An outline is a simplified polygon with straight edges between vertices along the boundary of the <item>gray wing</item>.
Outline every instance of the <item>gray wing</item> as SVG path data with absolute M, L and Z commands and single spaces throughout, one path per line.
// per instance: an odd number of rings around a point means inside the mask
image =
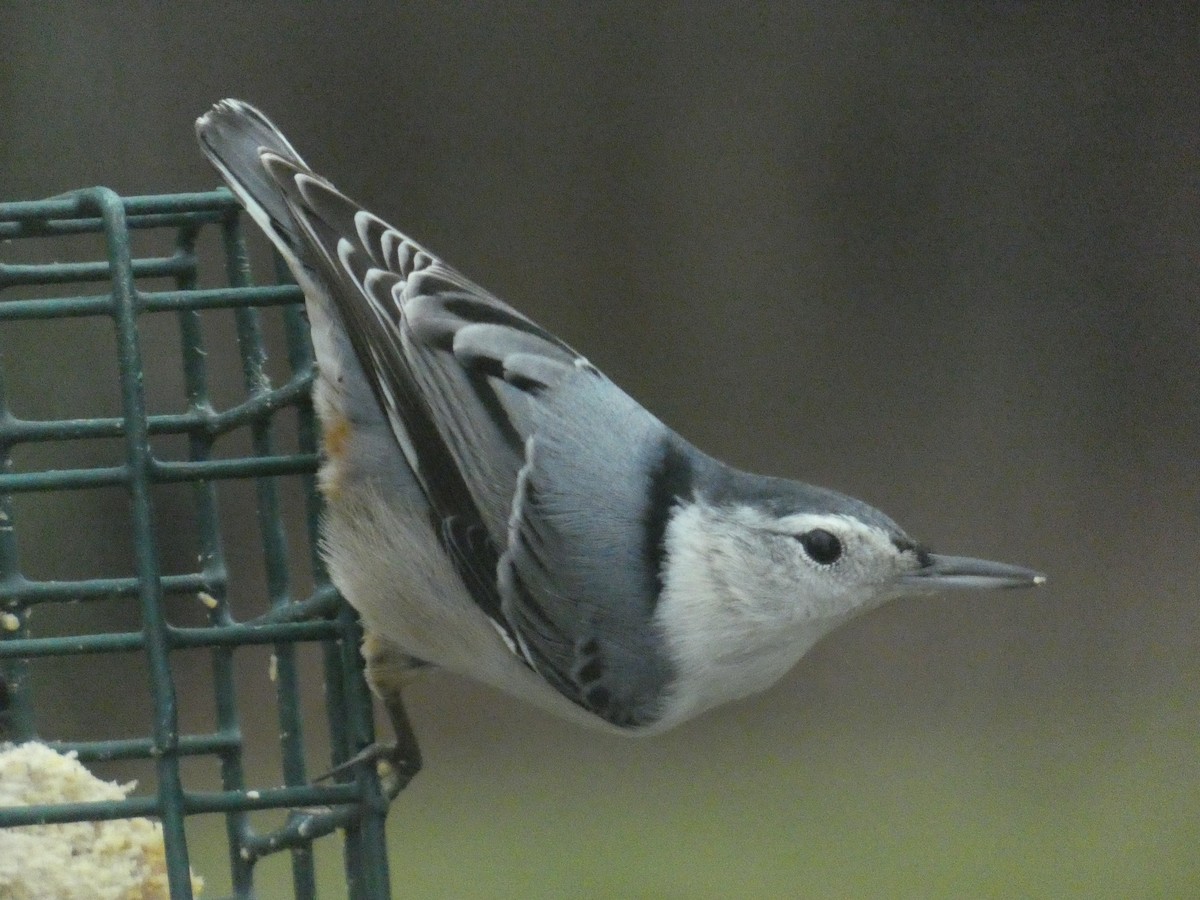
M 428 497 L 443 538 L 477 604 L 494 620 L 514 651 L 566 697 L 616 725 L 634 726 L 654 722 L 673 672 L 654 619 L 663 532 L 668 510 L 686 479 L 686 445 L 563 342 L 471 282 L 313 174 L 267 152 L 262 159 L 314 251 L 359 358 L 400 445 Z M 664 497 L 663 485 L 680 488 Z

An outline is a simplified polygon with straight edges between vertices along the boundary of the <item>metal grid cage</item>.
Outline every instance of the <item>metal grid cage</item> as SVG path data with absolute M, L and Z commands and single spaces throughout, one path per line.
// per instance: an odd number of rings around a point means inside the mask
M 315 549 L 317 512 L 315 428 L 308 396 L 314 365 L 299 290 L 277 274 L 277 285 L 254 286 L 237 205 L 228 191 L 124 198 L 106 188 L 90 188 L 44 201 L 0 203 L 0 613 L 5 627 L 0 628 L 0 735 L 17 742 L 39 738 L 38 668 L 41 659 L 97 654 L 142 654 L 150 679 L 143 696 L 136 684 L 122 685 L 125 703 L 150 702 L 150 735 L 49 744 L 57 750 L 77 752 L 81 761 L 151 760 L 150 793 L 112 802 L 0 808 L 0 827 L 153 815 L 162 821 L 171 897 L 192 897 L 185 819 L 201 813 L 224 813 L 234 896 L 253 897 L 256 862 L 275 851 L 290 851 L 294 894 L 301 899 L 316 896 L 313 840 L 341 830 L 349 897 L 378 899 L 389 895 L 384 836 L 387 803 L 371 766 L 359 766 L 340 783 L 313 784 L 305 756 L 297 650 L 310 641 L 321 649 L 332 764 L 337 765 L 374 739 L 370 695 L 361 676 L 358 621 L 328 582 Z M 115 328 L 116 370 L 119 374 L 119 416 L 88 418 L 28 418 L 6 400 L 4 375 L 19 370 L 28 351 L 4 336 L 17 321 L 104 318 Z M 22 573 L 20 494 L 101 489 L 121 488 L 132 541 L 132 571 L 122 577 L 39 579 Z M 283 787 L 253 789 L 246 778 L 246 741 L 238 711 L 235 657 L 253 644 L 272 647 Z M 235 617 L 217 487 L 227 479 L 252 479 L 267 595 L 252 616 Z M 177 318 L 185 399 L 179 411 L 156 415 L 147 410 L 144 325 L 149 318 L 165 315 Z M 233 316 L 245 392 L 239 400 L 217 410 L 212 394 L 202 314 Z M 192 571 L 163 573 L 165 535 L 154 497 L 163 484 L 190 486 L 196 542 Z M 199 648 L 210 654 L 216 727 L 183 734 L 179 717 L 177 653 Z M 123 602 L 134 626 L 88 633 L 76 624 L 39 634 L 42 612 L 64 604 L 102 600 Z M 281 492 L 295 488 L 304 499 L 312 594 L 298 597 L 281 512 Z M 60 468 L 40 464 L 41 449 L 60 442 L 101 441 L 117 446 L 117 464 Z M 42 257 L 59 258 L 54 244 L 91 234 L 98 259 L 70 262 L 12 262 L 16 248 L 42 243 Z M 263 323 L 268 316 L 282 317 L 287 375 L 270 383 Z M 225 286 L 202 289 L 197 241 L 206 235 L 223 257 Z M 190 790 L 187 757 L 216 758 L 222 790 Z M 204 601 L 194 623 L 172 622 L 172 604 L 186 594 Z M 159 256 L 135 256 L 131 245 L 151 231 L 173 248 Z M 280 450 L 276 423 L 285 410 L 296 417 L 294 449 Z M 289 810 L 270 832 L 251 825 L 253 810 Z M 60 285 L 104 283 L 96 295 L 56 296 Z M 185 458 L 166 459 L 155 440 L 173 435 Z M 173 290 L 147 289 L 166 280 Z

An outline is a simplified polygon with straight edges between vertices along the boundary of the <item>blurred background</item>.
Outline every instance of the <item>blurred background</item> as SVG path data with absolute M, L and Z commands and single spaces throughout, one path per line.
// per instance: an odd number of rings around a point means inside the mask
M 0 5 L 0 200 L 35 199 L 98 183 L 131 194 L 207 189 L 218 182 L 195 148 L 191 122 L 215 100 L 235 95 L 263 107 L 319 172 L 570 342 L 682 435 L 737 466 L 832 486 L 877 505 L 934 548 L 1037 566 L 1051 575 L 1043 591 L 896 602 L 824 640 L 777 688 L 649 742 L 630 742 L 576 730 L 475 684 L 435 675 L 410 692 L 427 766 L 390 814 L 395 893 L 414 897 L 1193 896 L 1200 894 L 1200 528 L 1200 305 L 1196 302 L 1200 55 L 1193 4 L 642 4 L 275 3 L 103 4 L 42 2 Z M 5 332 L 5 355 L 31 358 L 16 386 L 24 415 L 98 415 L 117 401 L 107 364 L 113 340 L 82 321 Z M 30 507 L 23 557 L 32 575 L 127 574 L 129 540 L 106 525 L 121 495 L 90 491 Z M 130 657 L 81 659 L 46 673 L 46 737 L 120 737 L 145 733 L 148 715 Z M 264 658 L 247 661 L 242 702 L 262 753 L 250 774 L 276 784 L 275 722 Z M 217 819 L 196 821 L 192 861 L 217 893 L 228 880 Z M 179 661 L 185 724 L 211 718 L 207 660 Z M 178 405 L 178 342 L 168 324 L 146 352 L 163 394 Z M 194 560 L 185 505 L 164 494 L 160 520 L 179 539 L 163 553 Z M 231 564 L 254 568 L 253 522 L 232 515 Z M 323 886 L 339 897 L 340 869 L 331 855 Z M 230 486 L 229 510 L 253 499 Z

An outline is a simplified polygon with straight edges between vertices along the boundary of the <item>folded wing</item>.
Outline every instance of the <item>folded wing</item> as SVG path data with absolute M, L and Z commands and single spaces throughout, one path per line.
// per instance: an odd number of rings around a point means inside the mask
M 351 341 L 398 442 L 428 498 L 434 524 L 478 607 L 490 617 L 516 653 L 567 697 L 614 724 L 633 726 L 652 722 L 672 673 L 653 621 L 658 579 L 646 576 L 645 530 L 649 519 L 647 475 L 670 436 L 666 429 L 566 344 L 473 283 L 296 162 L 265 151 L 262 164 L 278 186 L 339 311 Z

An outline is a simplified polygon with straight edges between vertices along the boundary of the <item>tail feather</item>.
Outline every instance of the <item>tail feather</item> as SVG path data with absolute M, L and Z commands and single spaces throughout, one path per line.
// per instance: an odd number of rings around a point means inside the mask
M 287 161 L 295 168 L 305 172 L 311 171 L 297 152 L 273 123 L 254 107 L 234 99 L 220 101 L 196 121 L 197 138 L 203 151 L 241 201 L 251 216 L 276 245 L 295 272 L 297 263 L 306 267 L 304 246 L 299 229 L 278 184 L 263 164 L 262 153 L 268 152 Z
M 278 249 L 304 293 L 319 374 L 315 392 L 318 411 L 326 428 L 336 428 L 341 421 L 355 422 L 357 441 L 346 452 L 370 455 L 374 431 L 390 439 L 390 428 L 372 393 L 372 389 L 349 338 L 317 258 L 289 204 L 289 190 L 294 192 L 293 179 L 297 174 L 317 178 L 282 133 L 259 110 L 239 100 L 229 99 L 221 101 L 196 121 L 196 133 L 201 148 L 252 217 Z

